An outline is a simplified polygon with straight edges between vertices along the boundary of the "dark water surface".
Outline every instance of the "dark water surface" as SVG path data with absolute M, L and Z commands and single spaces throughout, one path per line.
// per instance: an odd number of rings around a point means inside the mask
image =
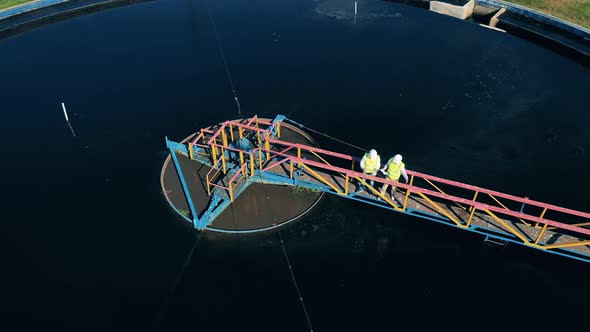
M 1 233 L 3 330 L 100 331 L 147 331 L 155 327 L 162 331 L 304 331 L 308 328 L 275 231 L 249 236 L 196 235 L 190 232 L 167 207 L 159 191 L 158 173 L 166 154 L 164 136 L 179 140 L 197 129 L 236 116 L 236 109 L 207 11 L 209 7 L 222 39 L 229 67 L 245 114 L 271 117 L 279 113 L 319 130 L 367 148 L 375 147 L 386 156 L 401 152 L 410 169 L 587 211 L 588 170 L 590 165 L 589 103 L 590 71 L 549 51 L 510 36 L 414 8 L 376 1 L 360 1 L 358 17 L 353 16 L 354 1 L 204 1 L 170 0 L 138 4 L 57 23 L 0 41 L 0 58 L 3 208 Z M 315 331 L 398 331 L 523 329 L 546 330 L 581 327 L 589 292 L 589 265 L 511 245 L 503 249 L 485 246 L 481 237 L 430 222 L 327 196 L 307 217 L 280 230 Z M 198 236 L 202 237 L 161 321 L 155 319 L 189 251 Z M 73 138 L 60 110 L 60 101 L 66 103 L 77 136 Z M 356 153 L 340 145 L 325 141 L 323 147 Z

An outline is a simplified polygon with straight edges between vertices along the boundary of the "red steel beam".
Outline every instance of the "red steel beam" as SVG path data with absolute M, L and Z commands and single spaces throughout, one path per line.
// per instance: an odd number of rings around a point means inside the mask
M 231 123 L 232 125 L 241 127 L 245 129 L 251 130 L 253 131 L 266 132 L 269 130 L 267 129 L 259 128 L 251 126 L 252 125 L 243 124 L 238 122 L 232 121 L 227 121 L 224 125 Z
M 413 175 L 423 178 L 461 188 L 488 194 L 518 202 L 548 209 L 582 217 L 585 218 L 590 218 L 590 213 L 583 212 L 557 206 L 541 202 L 507 194 L 471 185 L 458 182 L 437 177 L 413 171 L 408 170 L 407 173 Z
M 332 156 L 347 160 L 352 160 L 353 158 L 354 157 L 348 155 L 334 152 L 318 148 L 308 146 L 297 143 L 293 143 L 272 139 L 268 139 L 269 143 L 278 144 L 288 146 L 294 148 L 300 148 L 304 150 L 312 151 L 326 155 Z
M 408 169 L 407 173 L 415 176 L 433 181 L 450 185 L 456 187 L 492 195 L 510 200 L 551 210 L 581 217 L 590 219 L 590 213 L 575 210 L 541 202 L 529 199 L 503 193 L 451 180 L 449 180 L 434 176 L 409 170 Z M 286 142 L 278 140 L 270 139 L 271 143 L 279 144 L 296 147 L 306 150 L 312 151 L 348 160 L 352 160 L 354 158 L 349 155 L 342 154 L 316 148 L 305 145 Z
M 280 165 L 280 164 L 284 164 L 283 163 L 290 160 L 289 158 L 285 158 L 273 164 L 268 165 L 267 167 L 262 170 L 263 171 L 268 171 L 270 169 Z
M 238 175 L 243 174 L 244 172 L 244 167 L 248 165 L 245 162 L 240 168 L 238 172 L 232 176 L 233 177 L 229 180 L 228 185 L 229 187 L 229 183 L 234 182 Z
M 296 163 L 300 163 L 347 175 L 350 177 L 359 177 L 377 182 L 396 186 L 401 188 L 408 189 L 413 193 L 421 193 L 435 197 L 472 206 L 479 210 L 488 210 L 502 214 L 511 216 L 555 227 L 587 235 L 590 235 L 590 229 L 575 226 L 562 223 L 548 219 L 542 219 L 538 217 L 490 205 L 451 195 L 445 194 L 419 187 L 396 182 L 381 178 L 334 166 L 327 165 L 319 162 L 282 154 L 275 151 L 271 151 L 272 154 L 280 155 L 289 159 Z M 420 176 L 415 174 L 415 176 Z
M 280 152 L 258 148 L 251 151 L 262 151 L 287 158 L 266 168 L 267 170 L 288 160 L 335 172 L 353 177 L 357 177 L 395 186 L 409 190 L 414 193 L 421 193 L 446 200 L 472 206 L 479 210 L 488 210 L 501 214 L 549 225 L 557 228 L 588 235 L 590 235 L 590 229 L 588 229 L 530 215 L 490 205 L 451 195 L 441 193 L 420 187 L 392 181 L 347 169 L 334 166 L 285 154 L 290 149 L 297 148 L 339 158 L 350 161 L 354 159 L 352 156 L 309 146 L 297 143 L 293 143 L 267 138 L 270 143 L 289 147 Z M 590 219 L 590 213 L 579 211 L 503 193 L 426 174 L 408 170 L 407 173 L 416 177 L 425 179 L 476 192 L 476 191 L 517 202 L 523 203 L 567 214 Z M 255 116 L 246 124 L 233 121 L 226 121 L 214 134 L 208 143 L 213 146 L 215 140 L 228 124 L 263 133 L 268 133 L 269 128 L 265 129 L 250 126 L 258 118 Z M 258 119 L 259 123 L 271 126 L 270 122 Z M 238 149 L 225 148 L 229 150 L 242 151 Z M 205 132 L 214 133 L 210 130 L 204 129 Z

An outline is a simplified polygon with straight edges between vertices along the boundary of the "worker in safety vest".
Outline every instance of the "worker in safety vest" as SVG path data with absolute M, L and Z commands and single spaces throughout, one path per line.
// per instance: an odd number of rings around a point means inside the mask
M 375 176 L 381 165 L 380 157 L 375 149 L 370 149 L 369 153 L 365 153 L 360 162 L 360 166 L 364 174 Z M 361 183 L 357 192 L 362 192 L 363 186 Z M 370 180 L 369 182 L 372 187 L 374 184 L 374 180 Z
M 405 169 L 405 165 L 402 161 L 402 157 L 400 154 L 396 154 L 394 157 L 389 159 L 389 160 L 381 170 L 382 172 L 386 171 L 387 179 L 396 182 L 397 182 L 402 174 L 407 184 L 408 181 L 408 176 Z M 381 189 L 381 194 L 385 195 L 388 185 L 389 184 L 384 184 Z M 393 201 L 396 187 L 392 185 L 391 192 L 391 198 Z

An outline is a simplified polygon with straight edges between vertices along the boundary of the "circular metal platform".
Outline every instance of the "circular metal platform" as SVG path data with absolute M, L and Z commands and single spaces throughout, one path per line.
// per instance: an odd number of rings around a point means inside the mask
M 263 231 L 283 225 L 302 216 L 312 208 L 322 198 L 323 192 L 310 191 L 299 187 L 273 185 L 253 183 L 240 194 L 229 207 L 218 216 L 206 229 L 213 231 L 235 233 L 246 233 Z M 187 221 L 191 221 L 187 215 L 189 210 L 188 203 L 172 158 L 169 154 L 163 165 L 160 178 L 162 191 L 168 203 L 177 214 Z M 177 154 L 178 160 L 189 188 L 193 203 L 197 211 L 202 211 L 209 200 L 204 177 L 211 168 L 207 165 Z M 297 127 L 285 123 L 281 124 L 281 140 L 315 146 L 319 146 L 309 135 Z M 196 136 L 195 132 L 181 142 L 185 143 Z M 263 119 L 267 121 L 272 121 L 272 119 Z

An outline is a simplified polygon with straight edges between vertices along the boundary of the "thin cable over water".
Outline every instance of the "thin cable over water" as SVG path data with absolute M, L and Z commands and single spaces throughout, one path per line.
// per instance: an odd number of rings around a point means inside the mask
M 165 315 L 168 310 L 168 308 L 177 288 L 181 281 L 183 277 L 188 266 L 189 266 L 196 248 L 198 244 L 203 236 L 201 230 L 198 234 L 194 244 L 190 251 L 186 257 L 183 264 L 181 269 L 177 275 L 170 288 L 168 294 L 161 307 L 157 315 L 153 325 L 151 331 L 155 332 L 159 330 L 160 326 Z
M 217 42 L 218 49 L 224 65 L 225 69 L 232 91 L 236 105 L 238 110 L 238 114 L 240 119 L 242 118 L 241 107 L 239 100 L 237 96 L 233 82 L 227 63 L 224 53 L 222 43 L 218 33 L 216 25 L 212 16 L 208 8 L 207 7 L 207 12 L 214 31 Z
M 285 119 L 292 123 L 302 128 L 315 133 L 336 141 L 349 146 L 365 152 L 368 151 L 368 150 L 350 143 L 341 140 L 324 133 L 315 130 L 304 125 L 294 121 L 290 119 Z
M 294 274 L 293 269 L 288 256 L 284 243 L 281 232 L 279 227 L 278 232 L 280 241 L 282 248 L 283 253 L 289 268 L 290 274 L 297 293 L 302 306 L 303 311 L 305 315 L 308 325 L 310 329 L 310 332 L 313 332 L 313 330 L 309 316 L 303 299 L 297 282 Z
M 291 264 L 289 259 L 279 226 L 279 228 L 277 228 L 280 242 L 281 244 L 283 254 L 287 263 L 292 281 L 297 293 L 299 299 L 308 325 L 311 332 L 313 332 L 313 328 L 311 324 L 310 318 L 299 287 Z M 262 188 L 267 199 L 267 200 L 271 200 L 263 184 Z M 275 216 L 273 226 L 277 226 L 276 223 L 277 220 Z M 262 183 L 262 178 L 261 173 L 259 173 L 260 180 Z M 269 204 L 271 211 L 273 205 Z M 276 215 L 274 212 L 273 210 L 273 214 Z

